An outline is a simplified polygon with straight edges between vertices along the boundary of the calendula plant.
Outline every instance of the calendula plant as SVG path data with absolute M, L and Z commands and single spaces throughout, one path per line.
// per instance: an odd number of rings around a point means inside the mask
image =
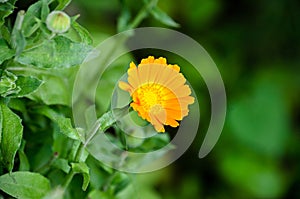
M 118 198 L 118 194 L 131 183 L 131 176 L 127 174 L 108 167 L 92 156 L 86 148 L 89 140 L 83 139 L 90 129 L 76 128 L 72 120 L 72 91 L 75 77 L 80 65 L 93 48 L 93 41 L 88 31 L 77 22 L 79 15 L 70 16 L 63 11 L 71 0 L 39 0 L 24 10 L 19 10 L 16 4 L 16 0 L 0 1 L 0 153 L 0 198 Z M 156 131 L 161 132 L 165 131 L 163 125 L 178 126 L 178 121 L 188 114 L 188 105 L 192 103 L 191 90 L 185 83 L 185 79 L 179 71 L 179 66 L 167 64 L 164 58 L 150 57 L 142 61 L 137 68 L 132 62 L 128 71 L 128 83 L 120 82 L 120 87 L 124 90 L 129 92 L 134 102 L 122 109 L 110 110 L 101 116 L 92 127 L 93 133 L 106 133 L 112 142 L 129 151 L 148 151 L 165 146 L 169 141 L 168 134 L 159 134 L 144 141 L 130 145 L 130 138 L 115 125 L 118 119 L 126 114 L 130 106 L 144 119 L 151 123 Z M 152 16 L 167 25 L 175 27 L 179 25 L 157 7 L 157 1 L 144 0 L 140 11 L 133 17 L 125 1 L 120 1 L 121 12 L 118 22 L 117 28 L 119 32 L 137 27 L 144 18 Z M 164 75 L 158 80 L 153 79 L 162 69 Z M 148 78 L 139 79 L 138 73 L 146 76 L 149 72 Z M 18 6 L 27 2 L 20 0 Z M 80 174 L 83 178 L 78 178 L 76 174 Z M 152 73 L 149 68 L 155 69 Z M 129 63 L 123 63 L 125 67 Z

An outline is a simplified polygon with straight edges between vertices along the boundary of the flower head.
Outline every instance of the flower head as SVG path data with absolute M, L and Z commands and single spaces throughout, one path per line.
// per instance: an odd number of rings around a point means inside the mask
M 71 20 L 70 18 L 65 12 L 61 11 L 52 11 L 47 17 L 46 22 L 47 28 L 53 32 L 54 33 L 63 33 L 69 30 L 71 22 Z
M 167 60 L 161 57 L 156 60 L 152 55 L 147 58 L 142 60 L 138 67 L 131 61 L 128 71 L 128 82 L 119 81 L 119 86 L 121 89 L 129 92 L 133 101 L 130 105 L 142 118 L 150 122 L 158 132 L 165 132 L 164 125 L 169 125 L 176 128 L 179 124 L 178 122 L 188 115 L 188 105 L 194 103 L 194 98 L 190 96 L 191 90 L 187 84 L 186 86 L 186 79 L 180 72 L 180 67 L 176 65 L 167 64 Z

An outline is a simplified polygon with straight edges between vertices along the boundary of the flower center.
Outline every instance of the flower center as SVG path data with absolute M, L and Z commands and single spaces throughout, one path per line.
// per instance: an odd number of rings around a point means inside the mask
M 144 110 L 148 112 L 151 109 L 159 105 L 160 108 L 162 104 L 162 96 L 165 90 L 167 90 L 167 88 L 166 88 L 161 85 L 153 83 L 148 83 L 141 86 L 136 90 L 134 94 L 137 94 L 137 98 L 138 98 L 141 105 L 143 106 Z

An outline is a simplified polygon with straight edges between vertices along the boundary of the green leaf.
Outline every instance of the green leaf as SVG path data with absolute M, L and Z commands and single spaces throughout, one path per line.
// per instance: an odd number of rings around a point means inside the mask
M 0 64 L 1 64 L 6 60 L 11 59 L 14 55 L 15 54 L 13 50 L 8 47 L 6 43 L 3 39 L 0 39 Z
M 56 155 L 61 158 L 65 158 L 67 159 L 69 153 L 70 155 L 71 151 L 71 149 L 74 145 L 74 143 L 72 139 L 70 139 L 61 133 L 59 128 L 58 126 L 54 126 L 53 138 L 52 151 L 58 154 Z
M 37 173 L 27 172 L 17 171 L 19 172 L 14 172 L 10 174 L 7 174 L 0 176 L 0 189 L 6 193 L 12 196 L 12 197 L 26 199 L 39 199 L 43 197 L 50 189 L 50 183 L 48 179 L 41 175 Z
M 68 68 L 82 63 L 86 56 L 92 49 L 92 47 L 82 43 L 76 43 L 65 37 L 61 36 L 57 36 L 52 40 L 46 40 L 44 43 L 37 47 L 24 51 L 16 60 L 22 64 L 27 65 L 31 65 L 39 67 L 48 68 Z
M 37 109 L 37 113 L 43 114 L 44 115 L 50 119 L 55 123 L 57 124 L 60 129 L 60 132 L 66 136 L 72 139 L 76 140 L 80 140 L 79 134 L 75 128 L 73 128 L 70 117 L 69 119 L 51 109 L 48 107 L 42 107 Z
M 28 37 L 36 31 L 38 27 L 37 24 L 38 23 L 36 19 L 38 19 L 40 18 L 42 5 L 43 4 L 42 1 L 38 1 L 30 6 L 26 12 L 24 18 L 22 28 L 23 32 L 25 37 Z
M 0 4 L 0 26 L 1 28 L 5 21 L 5 18 L 9 16 L 9 15 L 13 13 L 14 7 L 15 9 L 14 5 L 16 1 L 17 0 L 10 0 L 8 1 Z
M 16 86 L 17 75 L 16 77 L 14 74 L 7 71 L 6 70 L 4 71 L 0 69 L 1 76 L 0 81 L 0 94 L 2 97 L 6 97 L 6 96 L 11 94 L 18 93 L 20 90 L 20 88 Z
M 13 168 L 14 164 L 14 160 L 16 153 L 18 150 L 21 144 L 23 132 L 23 127 L 21 123 L 21 119 L 14 113 L 2 102 L 1 101 L 0 107 L 0 111 L 1 131 L 0 129 L 1 140 L 0 147 L 2 155 L 2 159 L 3 163 L 7 169 L 11 172 Z
M 122 5 L 122 10 L 120 15 L 118 19 L 117 26 L 118 33 L 119 32 L 121 32 L 126 30 L 128 26 L 129 22 L 131 18 L 130 10 L 129 9 L 126 3 L 123 2 Z
M 46 20 L 46 19 L 50 12 L 50 10 L 48 6 L 48 0 L 42 0 L 41 13 L 41 19 L 44 23 Z
M 58 0 L 59 4 L 58 5 L 55 9 L 56 10 L 63 10 L 68 6 L 71 1 L 72 0 Z
M 60 158 L 56 159 L 55 160 L 52 164 L 53 167 L 59 169 L 60 169 L 66 173 L 70 173 L 69 172 L 71 168 L 68 163 L 68 160 Z
M 87 134 L 87 137 L 86 144 L 90 142 L 91 140 L 95 135 L 98 131 L 104 132 L 111 126 L 120 118 L 128 113 L 128 106 L 126 106 L 122 108 L 117 108 L 107 112 L 100 117 L 95 123 L 92 127 Z
M 118 172 L 113 176 L 113 177 L 110 183 L 111 184 L 110 188 L 114 190 L 112 191 L 116 194 L 115 195 L 117 194 L 128 186 L 130 182 L 130 179 L 128 175 L 124 173 Z
M 15 83 L 17 84 L 15 85 L 21 89 L 18 93 L 16 93 L 8 96 L 11 97 L 22 97 L 27 95 L 33 92 L 39 88 L 39 87 L 42 83 L 43 82 L 38 79 L 33 77 L 27 76 L 17 76 L 18 78 Z
M 44 82 L 37 91 L 28 96 L 30 97 L 29 98 L 36 101 L 41 101 L 46 104 L 49 105 L 55 104 L 70 105 L 70 98 L 71 94 L 69 92 L 71 91 L 67 82 L 66 79 L 52 75 L 42 75 L 44 76 L 40 76 Z M 61 71 L 53 71 L 53 73 L 55 72 L 57 73 Z
M 89 170 L 88 166 L 84 162 L 81 162 L 77 163 L 71 163 L 71 166 L 74 173 L 79 173 L 83 175 L 83 179 L 82 190 L 85 191 L 89 184 L 90 179 Z
M 103 168 L 102 167 L 101 163 L 100 163 L 91 156 L 89 156 L 86 162 L 89 167 L 90 171 L 90 188 L 93 189 L 97 189 L 97 190 L 104 186 L 104 185 L 109 177 L 113 172 L 114 171 L 109 172 L 109 173 L 105 171 L 106 170 L 104 169 L 108 167 Z M 111 168 L 109 167 L 109 169 L 113 169 Z
M 173 19 L 160 9 L 158 7 L 154 7 L 150 12 L 155 19 L 168 26 L 178 28 L 176 27 L 180 27 L 180 25 L 173 20 Z
M 78 152 L 79 148 L 81 144 L 81 141 L 75 140 L 74 140 L 71 146 L 69 151 L 68 151 L 69 153 L 67 157 L 68 160 L 75 160 L 76 158 L 76 156 Z
M 5 71 L 0 70 L 1 73 L 2 71 L 2 75 L 0 79 L 0 95 L 3 97 L 22 97 L 27 95 L 33 92 L 40 86 L 42 82 L 39 80 L 33 77 L 27 76 L 17 76 L 5 70 Z
M 18 152 L 20 163 L 19 167 L 19 171 L 29 171 L 30 167 L 30 165 L 26 155 L 24 151 L 25 146 L 26 142 L 27 141 L 23 140 L 19 150 Z
M 2 11 L 4 11 L 8 9 L 10 5 L 11 6 L 13 5 L 5 4 L 3 5 L 5 6 L 2 5 L 0 9 Z M 5 3 L 8 1 L 9 0 L 0 0 L 0 3 Z
M 15 98 L 11 98 L 9 101 L 8 105 L 10 109 L 16 110 L 21 112 L 26 113 L 27 111 L 25 103 L 25 101 L 21 99 Z
M 115 197 L 110 193 L 108 192 L 103 192 L 98 190 L 94 190 L 90 192 L 88 196 L 89 199 L 101 199 L 99 198 L 104 199 L 111 199 Z
M 16 51 L 16 57 L 18 57 L 24 49 L 26 45 L 26 42 L 25 37 L 22 30 L 22 26 L 25 14 L 23 10 L 19 11 L 14 25 L 11 38 L 11 42 L 12 46 Z
M 77 33 L 81 39 L 81 43 L 82 42 L 88 45 L 92 45 L 93 41 L 93 40 L 89 32 L 83 27 L 78 23 L 75 20 L 72 24 L 72 27 Z
M 0 38 L 2 38 L 8 43 L 10 43 L 11 39 L 11 35 L 9 30 L 6 26 L 2 25 L 4 26 L 0 27 Z

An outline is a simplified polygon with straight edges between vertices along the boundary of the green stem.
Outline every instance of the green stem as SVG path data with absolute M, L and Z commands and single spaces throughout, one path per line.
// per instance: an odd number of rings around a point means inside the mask
M 81 142 L 77 150 L 75 157 L 75 162 L 80 162 L 83 158 L 85 151 L 85 147 L 83 143 Z
M 65 179 L 65 181 L 63 185 L 63 189 L 66 190 L 72 180 L 72 179 L 75 174 L 72 169 L 67 175 Z
M 128 113 L 128 106 L 125 106 L 125 107 L 117 109 L 112 110 L 106 113 L 96 121 L 94 126 L 88 135 L 89 136 L 84 144 L 81 142 L 77 150 L 75 157 L 74 162 L 80 162 L 84 161 L 85 151 L 86 146 L 96 134 L 99 130 L 103 133 L 108 128 L 111 126 L 122 117 Z M 75 174 L 72 170 L 67 174 L 63 187 L 66 191 L 66 189 L 72 180 L 72 179 Z
M 129 24 L 127 29 L 132 29 L 137 27 L 148 15 L 150 10 L 157 4 L 157 0 L 152 0 L 152 1 L 144 6 L 139 12 L 131 23 Z
M 86 147 L 92 139 L 97 133 L 98 131 L 103 132 L 110 127 L 120 119 L 128 113 L 129 106 L 127 104 L 126 106 L 121 108 L 117 108 L 108 112 L 104 114 L 96 121 L 94 125 L 91 129 L 87 134 L 87 138 L 84 144 L 84 147 Z
M 21 30 L 23 22 L 25 15 L 25 11 L 22 10 L 18 12 L 16 21 L 15 22 L 14 29 L 19 30 Z

